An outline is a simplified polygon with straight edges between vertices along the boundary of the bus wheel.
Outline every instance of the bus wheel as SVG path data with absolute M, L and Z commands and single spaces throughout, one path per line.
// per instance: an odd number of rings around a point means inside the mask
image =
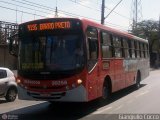
M 137 89 L 141 88 L 140 87 L 141 76 L 139 70 L 137 74 L 135 87 Z
M 110 97 L 110 93 L 109 84 L 107 83 L 103 85 L 102 95 L 102 99 L 106 101 L 109 101 Z

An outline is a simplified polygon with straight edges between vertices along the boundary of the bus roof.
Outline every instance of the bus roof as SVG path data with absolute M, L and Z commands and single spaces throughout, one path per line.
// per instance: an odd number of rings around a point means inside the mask
M 136 40 L 143 42 L 148 43 L 148 40 L 141 38 L 126 32 L 115 29 L 104 25 L 99 24 L 99 23 L 94 22 L 87 19 L 81 19 L 83 23 L 84 23 L 90 26 L 94 26 L 101 29 L 108 31 L 110 33 L 116 34 L 120 36 L 124 36 L 124 37 Z

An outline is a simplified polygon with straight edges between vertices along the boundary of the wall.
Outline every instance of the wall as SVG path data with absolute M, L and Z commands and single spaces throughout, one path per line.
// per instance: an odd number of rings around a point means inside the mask
M 9 54 L 9 50 L 7 45 L 0 45 L 0 67 L 5 67 L 9 68 L 13 70 L 17 69 L 17 58 Z

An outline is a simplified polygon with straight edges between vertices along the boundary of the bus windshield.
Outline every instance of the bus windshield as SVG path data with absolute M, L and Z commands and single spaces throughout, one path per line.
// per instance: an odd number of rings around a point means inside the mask
M 52 35 L 53 34 L 45 35 L 38 35 L 32 36 L 34 35 L 29 35 L 23 38 L 20 43 L 20 69 L 24 71 L 31 71 L 29 70 L 36 71 L 45 71 L 43 70 L 52 71 L 63 71 L 74 70 L 80 68 L 82 68 L 84 64 L 84 55 L 83 46 L 82 35 L 78 34 L 79 33 L 75 33 L 73 34 L 66 34 L 62 35 L 58 34 Z

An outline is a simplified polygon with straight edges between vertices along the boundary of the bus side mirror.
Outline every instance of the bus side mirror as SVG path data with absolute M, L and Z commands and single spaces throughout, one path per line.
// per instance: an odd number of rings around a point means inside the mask
M 18 34 L 17 33 L 13 35 L 8 38 L 9 42 L 9 53 L 14 56 L 17 57 L 18 57 Z

